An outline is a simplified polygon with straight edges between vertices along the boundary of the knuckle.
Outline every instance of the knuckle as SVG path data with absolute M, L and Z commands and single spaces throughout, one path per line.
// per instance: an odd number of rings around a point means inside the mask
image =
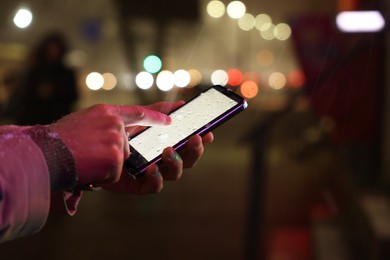
M 117 108 L 118 110 L 117 106 L 115 106 L 107 104 L 100 103 L 92 106 L 92 109 L 98 113 L 102 115 L 111 115 L 115 116 L 116 114 Z
M 110 134 L 110 141 L 113 145 L 121 147 L 123 146 L 124 140 L 122 139 L 124 139 L 122 134 L 116 131 L 111 131 Z
M 114 144 L 113 144 L 109 150 L 109 156 L 110 154 L 109 161 L 110 159 L 110 164 L 114 166 L 114 167 L 119 165 L 122 164 L 123 156 L 123 152 L 119 150 L 118 146 Z
M 96 104 L 92 106 L 93 109 L 99 111 L 99 112 L 104 111 L 108 111 L 109 109 L 109 105 L 103 104 Z
M 124 128 L 124 124 L 121 118 L 115 115 L 111 115 L 109 118 L 110 121 L 108 122 L 115 128 L 119 128 L 119 129 L 123 126 Z
M 116 146 L 113 146 L 110 150 L 109 152 L 110 156 L 108 163 L 108 166 L 109 164 L 111 168 L 110 175 L 108 181 L 112 183 L 119 181 L 121 173 L 122 161 L 123 160 L 122 153 L 118 150 Z

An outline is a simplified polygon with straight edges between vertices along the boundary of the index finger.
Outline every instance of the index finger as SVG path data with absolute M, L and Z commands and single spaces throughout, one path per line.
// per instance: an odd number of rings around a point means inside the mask
M 117 106 L 116 114 L 121 117 L 125 126 L 131 126 L 135 125 L 140 126 L 160 126 L 169 125 L 171 122 L 171 118 L 163 113 L 153 110 L 148 109 L 141 106 Z

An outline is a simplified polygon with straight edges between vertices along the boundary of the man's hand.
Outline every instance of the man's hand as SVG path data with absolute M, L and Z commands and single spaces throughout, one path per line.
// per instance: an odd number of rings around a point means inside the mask
M 129 157 L 130 153 L 125 126 L 136 126 L 167 125 L 171 122 L 170 117 L 160 112 L 139 106 L 123 106 L 95 105 L 90 108 L 73 113 L 61 119 L 48 127 L 55 131 L 65 143 L 71 151 L 75 159 L 77 172 L 79 180 L 79 184 L 96 183 L 110 183 L 118 181 L 122 173 L 123 161 Z
M 50 125 L 49 128 L 55 131 L 70 149 L 74 157 L 80 185 L 92 183 L 112 191 L 139 194 L 160 192 L 163 186 L 163 180 L 177 180 L 182 176 L 183 168 L 193 167 L 202 156 L 204 149 L 204 145 L 213 141 L 213 134 L 209 133 L 202 137 L 194 136 L 190 138 L 185 148 L 178 154 L 170 147 L 163 151 L 162 159 L 163 163 L 159 167 L 155 165 L 150 166 L 142 178 L 134 179 L 123 171 L 123 161 L 132 155 L 128 143 L 128 136 L 132 135 L 147 126 L 155 126 L 170 125 L 171 119 L 166 114 L 184 104 L 184 102 L 180 101 L 171 103 L 161 102 L 146 106 L 123 106 L 97 105 L 71 114 Z

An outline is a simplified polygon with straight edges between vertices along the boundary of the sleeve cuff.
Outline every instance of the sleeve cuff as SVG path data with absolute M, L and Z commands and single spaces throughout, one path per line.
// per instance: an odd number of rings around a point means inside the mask
M 39 146 L 46 160 L 48 166 L 50 177 L 50 182 L 51 190 L 55 191 L 66 190 L 70 190 L 76 185 L 78 178 L 77 178 L 75 162 L 71 152 L 60 138 L 57 133 L 51 130 L 47 127 L 38 125 L 27 129 L 24 132 L 29 135 L 34 142 Z

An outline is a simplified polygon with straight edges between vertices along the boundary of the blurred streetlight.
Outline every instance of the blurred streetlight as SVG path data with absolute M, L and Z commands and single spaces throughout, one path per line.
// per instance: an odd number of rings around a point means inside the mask
M 104 79 L 102 75 L 100 73 L 96 72 L 91 72 L 86 78 L 86 84 L 89 89 L 94 90 L 98 90 L 102 88 L 104 84 Z
M 149 89 L 151 88 L 154 83 L 154 79 L 151 73 L 145 71 L 141 71 L 143 72 L 138 73 L 135 79 L 136 84 L 139 88 L 144 90 Z
M 191 80 L 189 72 L 185 71 L 187 70 L 178 70 L 173 74 L 174 80 L 174 85 L 175 85 L 180 88 L 182 88 L 187 87 Z
M 211 76 L 211 80 L 212 84 L 216 85 L 220 85 L 225 86 L 227 83 L 229 78 L 227 72 L 223 70 L 217 70 L 213 72 Z
M 20 8 L 16 13 L 13 19 L 14 24 L 19 28 L 23 29 L 24 28 L 28 27 L 31 23 L 33 18 L 32 12 L 29 9 L 25 8 Z
M 214 18 L 218 18 L 222 17 L 225 13 L 225 9 L 226 9 L 225 5 L 223 2 L 216 0 L 212 0 L 214 1 L 210 1 L 207 6 L 207 12 L 210 16 Z
M 160 58 L 158 56 L 154 55 L 148 55 L 144 60 L 144 69 L 148 72 L 154 74 L 152 73 L 156 73 L 161 70 L 162 66 L 162 62 Z
M 157 88 L 161 90 L 162 91 L 168 91 L 172 89 L 174 85 L 174 77 L 172 72 L 167 70 L 162 70 L 157 76 L 156 82 Z
M 104 82 L 102 88 L 105 90 L 111 90 L 115 88 L 117 84 L 117 79 L 115 75 L 107 72 L 107 73 L 102 74 Z
M 238 19 L 238 24 L 240 28 L 241 29 L 245 31 L 249 31 L 253 29 L 255 26 L 255 22 L 256 24 L 255 17 L 251 14 L 247 13 L 242 16 L 242 17 Z
M 233 1 L 229 3 L 227 7 L 227 13 L 231 19 L 238 19 L 242 17 L 246 12 L 246 6 L 240 1 Z
M 336 20 L 337 27 L 344 32 L 377 32 L 382 30 L 385 26 L 385 21 L 383 17 L 379 11 L 344 11 L 346 12 L 341 12 L 337 15 Z

